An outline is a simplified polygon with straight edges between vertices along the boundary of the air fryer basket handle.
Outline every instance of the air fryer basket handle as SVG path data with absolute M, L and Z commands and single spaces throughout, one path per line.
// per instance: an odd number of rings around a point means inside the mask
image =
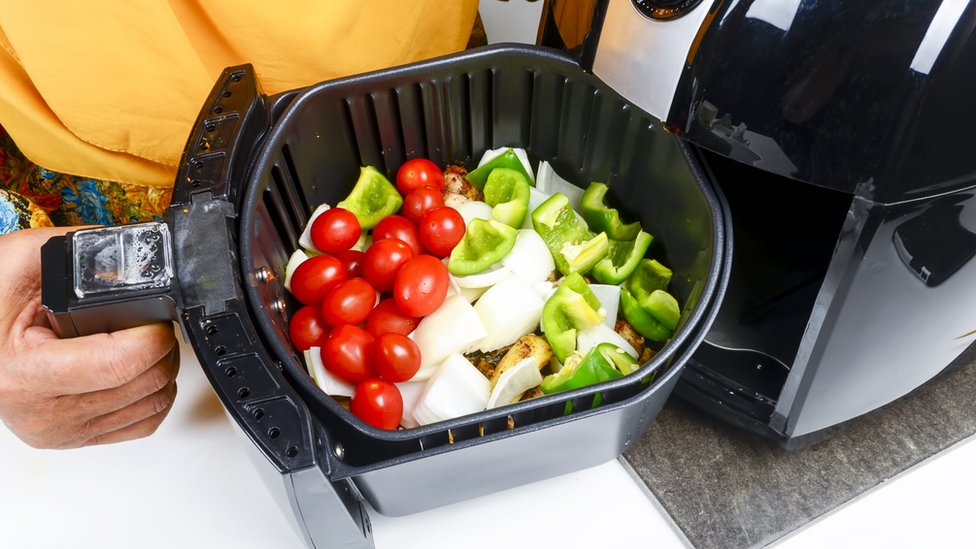
M 242 65 L 225 69 L 197 118 L 182 157 L 171 204 L 162 221 L 84 230 L 51 239 L 42 247 L 42 301 L 57 332 L 66 337 L 116 330 L 155 321 L 178 320 L 218 398 L 242 433 L 258 451 L 259 471 L 271 488 L 294 511 L 297 529 L 310 547 L 345 547 L 368 548 L 373 546 L 369 520 L 360 497 L 348 479 L 332 480 L 328 435 L 315 425 L 305 404 L 285 378 L 278 363 L 266 352 L 253 325 L 243 291 L 235 237 L 239 201 L 245 190 L 249 164 L 270 125 L 270 101 L 260 93 L 252 66 Z

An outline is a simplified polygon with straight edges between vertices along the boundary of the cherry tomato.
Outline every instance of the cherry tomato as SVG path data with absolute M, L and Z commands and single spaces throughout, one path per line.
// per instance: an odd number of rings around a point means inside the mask
M 334 375 L 351 384 L 355 384 L 375 375 L 369 361 L 370 347 L 374 339 L 369 333 L 355 325 L 344 324 L 334 328 L 320 351 L 321 357 L 325 368 Z
M 420 350 L 416 343 L 404 335 L 396 333 L 387 333 L 377 337 L 372 344 L 371 361 L 374 369 L 379 377 L 389 382 L 400 382 L 408 380 L 414 376 L 421 367 L 421 355 Z
M 314 256 L 303 262 L 293 272 L 291 280 L 291 291 L 300 302 L 307 305 L 311 305 L 319 303 L 331 288 L 346 278 L 346 272 L 342 263 L 336 257 L 325 255 L 320 256 Z
M 366 321 L 366 330 L 375 337 L 388 333 L 394 333 L 407 335 L 415 329 L 419 323 L 421 319 L 404 314 L 398 307 L 394 299 L 390 298 L 381 301 L 372 311 Z
M 350 249 L 335 255 L 336 258 L 340 260 L 345 268 L 347 277 L 352 278 L 362 276 L 362 264 L 364 255 L 363 251 Z
M 353 213 L 343 208 L 331 208 L 321 214 L 313 221 L 310 232 L 312 242 L 319 251 L 329 254 L 336 254 L 350 249 L 359 240 L 361 233 L 361 226 Z
M 402 397 L 397 387 L 393 383 L 372 377 L 356 385 L 350 404 L 350 411 L 357 417 L 369 425 L 383 429 L 391 430 L 396 429 L 402 420 L 403 406 Z
M 396 178 L 396 186 L 402 195 L 406 196 L 418 188 L 423 187 L 430 187 L 440 191 L 443 189 L 444 183 L 443 173 L 438 166 L 429 160 L 421 158 L 414 158 L 406 162 L 399 168 Z
M 291 340 L 295 348 L 300 351 L 304 351 L 314 346 L 320 348 L 329 335 L 328 327 L 319 317 L 316 306 L 304 306 L 296 311 L 292 316 L 289 323 L 289 332 Z
M 363 275 L 375 289 L 381 292 L 385 292 L 393 289 L 396 275 L 405 263 L 415 256 L 409 245 L 398 239 L 387 239 L 375 242 L 368 248 L 364 256 L 362 267 Z
M 402 312 L 410 316 L 421 317 L 431 313 L 439 307 L 445 298 L 447 292 L 449 281 L 447 268 L 441 261 L 430 255 L 420 255 L 411 259 L 402 267 L 397 275 L 394 286 L 393 295 L 397 305 Z
M 365 321 L 376 304 L 376 291 L 367 280 L 360 278 L 350 278 L 333 287 L 326 295 L 320 305 L 320 318 L 327 324 L 334 326 L 345 324 L 359 324 Z
M 465 225 L 464 220 L 458 211 L 451 207 L 442 207 L 428 211 L 423 217 L 419 226 L 420 240 L 423 247 L 431 254 L 439 258 L 447 257 L 461 240 L 465 232 Z
M 444 201 L 443 196 L 439 190 L 427 187 L 422 187 L 413 191 L 404 197 L 401 213 L 413 223 L 419 225 L 420 221 L 424 214 L 431 210 L 444 206 Z
M 423 251 L 420 243 L 418 229 L 408 218 L 398 215 L 391 215 L 382 219 L 374 228 L 372 233 L 374 242 L 392 238 L 401 240 L 409 245 L 415 255 L 420 255 Z

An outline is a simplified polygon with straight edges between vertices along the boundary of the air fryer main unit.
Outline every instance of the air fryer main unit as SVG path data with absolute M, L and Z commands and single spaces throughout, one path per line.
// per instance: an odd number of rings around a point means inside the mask
M 936 376 L 976 339 L 976 136 L 976 111 L 969 101 L 976 96 L 976 3 L 966 0 L 906 0 L 813 2 L 809 0 L 596 0 L 589 34 L 579 32 L 579 18 L 565 18 L 570 2 L 552 1 L 540 36 L 543 42 L 574 50 L 599 78 L 693 145 L 730 202 L 735 240 L 730 287 L 715 324 L 684 372 L 675 394 L 737 425 L 775 438 L 788 447 L 801 447 L 824 437 L 844 423 L 899 398 Z

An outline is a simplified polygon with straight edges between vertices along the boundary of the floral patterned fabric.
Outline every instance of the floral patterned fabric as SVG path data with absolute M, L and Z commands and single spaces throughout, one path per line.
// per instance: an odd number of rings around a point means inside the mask
M 0 235 L 20 229 L 43 226 L 108 225 L 160 219 L 171 200 L 172 189 L 97 180 L 56 173 L 33 164 L 22 155 L 8 134 L 0 126 Z

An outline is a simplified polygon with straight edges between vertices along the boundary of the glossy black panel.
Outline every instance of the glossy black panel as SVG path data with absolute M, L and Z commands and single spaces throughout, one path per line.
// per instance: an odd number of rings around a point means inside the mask
M 976 111 L 966 104 L 976 93 L 976 38 L 972 37 L 975 5 L 952 11 L 958 3 L 933 0 L 802 0 L 773 2 L 762 0 L 725 0 L 716 2 L 715 13 L 707 22 L 677 91 L 668 121 L 690 140 L 732 158 L 786 176 L 888 203 L 963 188 L 973 183 L 974 170 L 970 152 L 976 144 L 971 129 L 976 121 Z

